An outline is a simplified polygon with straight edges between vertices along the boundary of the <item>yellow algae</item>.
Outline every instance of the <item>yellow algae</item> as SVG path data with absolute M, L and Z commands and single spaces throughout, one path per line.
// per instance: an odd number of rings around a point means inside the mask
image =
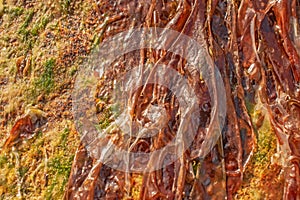
M 271 124 L 268 114 L 262 104 L 259 102 L 254 106 L 253 106 L 250 112 L 251 118 L 254 125 L 256 131 L 257 143 L 254 153 L 249 163 L 246 167 L 242 186 L 235 196 L 236 199 L 270 199 L 274 198 L 274 195 L 278 197 L 282 196 L 283 192 L 283 181 L 280 173 L 281 169 L 280 165 L 276 163 L 272 163 L 272 157 L 276 154 L 277 148 L 277 142 L 276 136 Z M 270 190 L 271 187 L 275 190 Z

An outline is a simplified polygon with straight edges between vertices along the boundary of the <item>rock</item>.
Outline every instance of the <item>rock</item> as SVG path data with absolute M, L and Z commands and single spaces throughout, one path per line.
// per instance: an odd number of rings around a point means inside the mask
M 23 71 L 23 75 L 24 77 L 28 75 L 31 65 L 31 56 L 28 56 L 26 59 L 26 63 L 24 68 Z
M 14 145 L 18 139 L 23 138 L 27 138 L 31 136 L 34 131 L 38 128 L 39 128 L 46 123 L 46 119 L 47 115 L 42 111 L 34 106 L 30 105 L 28 105 L 25 110 L 25 114 L 18 119 L 14 125 L 7 140 L 6 141 L 3 146 L 2 149 L 6 149 Z
M 24 135 L 29 134 L 33 132 L 33 125 L 30 116 L 27 115 L 17 120 L 12 129 L 8 138 L 4 144 L 2 149 L 6 149 L 14 145 L 15 142 L 20 138 L 21 134 Z
M 16 76 L 21 76 L 23 75 L 23 71 L 25 64 L 25 56 L 21 56 L 17 58 L 16 61 L 16 65 L 17 71 Z
M 37 106 L 28 105 L 25 109 L 25 116 L 30 116 L 32 122 L 35 128 L 38 128 L 42 126 L 42 125 L 46 123 L 47 114 L 41 110 L 36 107 Z

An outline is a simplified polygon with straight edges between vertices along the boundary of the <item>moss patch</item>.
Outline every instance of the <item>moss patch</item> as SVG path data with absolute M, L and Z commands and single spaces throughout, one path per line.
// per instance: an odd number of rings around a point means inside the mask
M 49 94 L 53 89 L 54 85 L 54 74 L 53 70 L 55 65 L 55 61 L 54 59 L 50 59 L 45 62 L 43 72 L 41 76 L 35 81 L 35 92 L 44 92 Z
M 271 126 L 269 116 L 268 118 L 267 112 L 263 112 L 263 109 L 261 108 L 261 104 L 257 104 L 250 113 L 257 135 L 257 146 L 255 150 L 254 154 L 250 161 L 245 170 L 243 183 L 241 188 L 236 195 L 236 199 L 275 199 L 282 196 L 283 192 L 283 181 L 280 175 L 281 168 L 280 165 L 271 162 L 272 157 L 276 152 L 277 141 L 275 133 Z M 260 120 L 263 120 L 262 125 L 260 121 Z M 259 126 L 255 125 L 259 123 Z
M 24 115 L 26 106 L 31 103 L 47 114 L 47 124 L 35 131 L 31 138 L 22 139 L 12 148 L 0 153 L 0 199 L 62 199 L 76 149 L 79 144 L 79 138 L 72 122 L 71 105 L 69 101 L 72 91 L 72 85 L 79 63 L 79 53 L 79 49 L 83 49 L 82 44 L 89 45 L 89 35 L 96 34 L 93 29 L 89 30 L 84 24 L 86 19 L 93 7 L 92 1 L 73 1 L 69 0 L 49 1 L 0 1 L 0 16 L 1 20 L 0 27 L 2 31 L 0 37 L 0 91 L 0 151 L 16 119 Z M 62 61 L 66 60 L 68 54 L 72 59 L 67 67 Z M 81 28 L 77 26 L 82 24 Z
M 63 121 L 58 128 L 54 128 L 50 131 L 40 132 L 36 134 L 33 138 L 23 140 L 23 142 L 18 144 L 9 152 L 1 153 L 0 158 L 0 174 L 5 176 L 0 176 L 0 196 L 5 199 L 13 198 L 18 196 L 25 199 L 34 199 L 42 197 L 44 199 L 61 199 L 64 193 L 65 188 L 71 168 L 76 148 L 79 145 L 77 135 L 73 128 L 71 128 L 72 124 L 67 121 Z

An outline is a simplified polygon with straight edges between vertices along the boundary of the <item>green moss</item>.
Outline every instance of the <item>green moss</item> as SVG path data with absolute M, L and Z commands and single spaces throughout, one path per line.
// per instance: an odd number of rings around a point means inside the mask
M 10 17 L 10 20 L 12 20 L 16 18 L 17 17 L 21 16 L 23 14 L 24 10 L 22 7 L 11 7 L 8 9 L 8 13 Z
M 34 11 L 33 10 L 29 10 L 27 13 L 27 15 L 25 19 L 23 24 L 21 25 L 20 30 L 24 29 L 28 27 L 30 22 L 32 21 L 34 15 Z
M 29 39 L 30 35 L 30 31 L 24 28 L 23 28 L 19 30 L 18 34 L 22 36 L 21 37 L 22 42 L 25 42 Z
M 98 36 L 98 33 L 94 34 L 92 41 L 93 41 L 92 43 L 92 47 L 91 49 L 97 50 L 97 47 L 98 49 L 100 43 L 101 43 L 103 39 L 104 31 L 102 31 Z M 105 24 L 104 26 L 106 26 Z
M 24 175 L 28 172 L 29 168 L 28 166 L 21 166 L 18 170 L 19 175 L 21 178 L 25 176 Z
M 76 66 L 72 66 L 70 70 L 70 75 L 73 76 L 75 75 L 77 71 L 77 67 Z
M 192 163 L 192 165 L 193 171 L 195 175 L 197 174 L 197 170 L 198 170 L 201 164 L 199 164 L 201 163 L 194 160 Z
M 99 122 L 99 128 L 103 130 L 107 128 L 110 124 L 111 122 L 110 118 L 113 114 L 112 109 L 112 107 L 107 107 L 109 108 L 103 108 L 105 109 L 101 112 Z
M 114 103 L 116 104 L 111 105 L 110 109 L 116 119 L 121 113 L 120 104 Z
M 35 88 L 38 90 L 34 92 L 43 92 L 47 93 L 47 94 L 51 92 L 54 86 L 54 74 L 53 69 L 56 61 L 53 59 L 49 59 L 44 65 L 44 71 L 41 76 L 40 78 L 35 81 Z
M 110 124 L 110 121 L 106 118 L 105 118 L 99 122 L 99 128 L 102 130 L 106 129 Z
M 5 155 L 1 156 L 0 157 L 0 168 L 3 168 L 6 163 L 7 163 L 8 159 Z
M 48 167 L 50 168 L 50 172 L 56 175 L 68 175 L 70 172 L 71 167 L 73 159 L 73 157 L 67 159 L 63 156 L 61 155 L 59 155 L 55 157 L 50 159 Z
M 61 10 L 63 13 L 68 13 L 69 11 L 70 6 L 71 4 L 71 0 L 60 0 L 59 2 Z
M 44 133 L 40 132 L 31 139 L 19 144 L 18 149 L 17 156 L 12 152 L 8 152 L 8 156 L 0 155 L 0 165 L 2 162 L 2 166 L 0 170 L 0 195 L 5 199 L 9 199 L 16 196 L 19 189 L 23 197 L 33 197 L 33 189 L 36 194 L 43 199 L 62 199 L 71 169 L 77 144 L 74 140 L 74 133 L 67 127 L 60 131 L 48 133 Z M 45 147 L 48 150 L 46 159 L 44 152 Z M 17 182 L 22 184 L 16 187 Z M 53 138 L 58 138 L 58 140 L 53 140 Z M 49 135 L 54 136 L 50 139 Z
M 27 13 L 27 15 L 23 23 L 20 27 L 18 33 L 21 37 L 21 41 L 25 43 L 25 50 L 26 52 L 31 49 L 32 49 L 33 45 L 35 42 L 36 41 L 32 39 L 31 31 L 27 28 L 32 20 L 34 15 L 34 11 L 33 10 L 29 10 Z
M 53 178 L 53 180 L 51 180 L 49 185 L 46 190 L 45 198 L 50 200 L 51 199 L 56 199 L 63 196 L 65 186 L 66 186 L 71 169 L 74 156 L 67 157 L 61 155 L 57 155 L 51 159 L 48 165 L 49 169 L 49 172 Z
M 37 36 L 39 32 L 40 28 L 38 25 L 35 25 L 31 31 L 31 33 L 33 36 Z
M 77 146 L 74 142 L 74 137 L 73 139 L 74 134 L 68 126 L 59 132 L 52 136 L 58 140 L 52 141 L 52 145 L 54 149 L 50 158 L 47 165 L 47 172 L 49 176 L 48 179 L 48 184 L 44 191 L 42 195 L 44 199 L 62 199 L 65 189 L 67 183 L 69 178 L 74 157 L 74 152 Z
M 263 111 L 260 109 L 255 110 L 255 106 L 251 113 L 251 118 L 254 123 L 254 126 L 256 129 L 257 141 L 257 145 L 252 158 L 251 159 L 249 164 L 248 164 L 244 174 L 244 179 L 243 183 L 242 188 L 238 191 L 236 199 L 264 199 L 268 198 L 267 193 L 263 188 L 262 181 L 264 177 L 272 167 L 271 164 L 271 158 L 276 152 L 276 148 L 277 142 L 275 134 L 273 129 L 272 129 L 270 121 L 267 114 L 264 112 L 264 117 L 262 125 L 257 129 L 255 122 L 259 120 L 261 116 Z M 256 108 L 259 108 L 259 105 L 256 105 Z M 269 184 L 276 184 L 275 182 Z
M 69 128 L 65 128 L 61 135 L 60 139 L 60 143 L 61 145 L 60 146 L 64 148 L 66 147 L 68 137 L 70 132 Z
M 0 100 L 1 104 L 5 105 L 5 110 L 9 110 L 8 114 L 9 118 L 7 124 L 1 133 L 2 139 L 1 143 L 2 145 L 12 127 L 14 121 L 10 118 L 14 118 L 23 114 L 24 105 L 30 102 L 37 104 L 48 114 L 55 112 L 56 107 L 51 107 L 52 101 L 44 101 L 46 95 L 47 100 L 47 94 L 53 92 L 57 86 L 55 80 L 61 79 L 66 74 L 56 74 L 60 77 L 55 76 L 59 66 L 55 64 L 60 63 L 60 54 L 64 47 L 69 47 L 69 40 L 60 36 L 60 30 L 64 28 L 62 20 L 67 18 L 71 23 L 75 19 L 69 16 L 73 2 L 69 0 L 61 0 L 57 1 L 37 1 L 32 4 L 29 2 L 17 2 L 18 6 L 22 4 L 23 8 L 10 4 L 5 0 L 1 26 L 3 30 L 0 37 L 0 45 L 6 48 L 1 54 L 0 63 L 0 76 L 9 77 L 8 85 L 3 85 L 3 94 Z M 20 138 L 20 142 L 15 145 L 13 152 L 11 147 L 6 153 L 0 153 L 0 199 L 16 199 L 20 191 L 21 199 L 62 199 L 66 184 L 67 184 L 75 152 L 79 144 L 79 137 L 72 127 L 73 125 L 71 121 L 67 121 L 59 117 L 48 121 L 48 125 L 42 128 L 43 132 L 39 132 L 31 139 Z M 23 76 L 18 77 L 14 80 L 17 70 L 15 59 L 21 56 L 31 57 L 31 72 Z M 87 10 L 93 10 L 92 5 L 87 3 L 77 3 L 81 6 L 76 8 L 76 12 L 82 20 L 85 16 L 80 9 Z M 59 37 L 47 37 L 48 35 L 40 34 L 46 30 L 51 31 L 51 35 L 56 35 Z M 58 2 L 61 3 L 62 10 L 68 14 L 60 13 Z M 76 67 L 68 72 L 73 76 L 76 72 Z M 40 102 L 37 102 L 37 95 L 43 94 Z M 58 45 L 56 50 L 48 44 Z M 53 20 L 54 16 L 60 15 L 60 19 Z M 83 31 L 86 32 L 85 25 L 82 25 Z M 71 91 L 67 91 L 65 95 L 69 95 Z M 0 119 L 4 116 L 0 111 Z M 73 64 L 78 67 L 78 62 Z M 16 152 L 19 154 L 17 159 Z M 65 100 L 63 96 L 61 100 Z M 67 78 L 73 78 L 69 76 Z
M 37 36 L 39 33 L 41 31 L 45 29 L 47 25 L 50 21 L 50 18 L 53 16 L 48 17 L 50 16 L 44 16 L 40 18 L 34 26 L 31 31 L 31 33 L 33 36 Z
M 253 115 L 254 110 L 255 106 L 255 104 L 254 104 L 248 100 L 246 98 L 245 103 L 246 107 L 249 113 L 251 113 Z

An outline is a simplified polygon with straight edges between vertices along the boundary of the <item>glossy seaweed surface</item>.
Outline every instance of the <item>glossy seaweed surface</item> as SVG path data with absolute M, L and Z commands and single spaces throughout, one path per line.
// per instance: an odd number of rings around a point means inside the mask
M 52 2 L 0 0 L 0 31 L 1 35 L 0 86 L 0 108 L 2 145 L 0 161 L 0 191 L 1 199 L 23 198 L 44 199 L 226 199 L 300 199 L 300 4 L 299 0 L 241 0 L 180 0 L 176 1 L 162 0 L 133 1 L 129 0 L 109 1 L 84 1 L 58 0 Z M 78 69 L 98 45 L 119 33 L 133 29 L 152 27 L 167 28 L 189 36 L 201 45 L 220 72 L 222 78 L 213 80 L 212 87 L 217 88 L 222 80 L 225 90 L 224 102 L 211 98 L 208 87 L 201 74 L 194 72 L 185 59 L 175 54 L 162 50 L 148 48 L 130 52 L 116 59 L 101 79 L 97 79 L 94 103 L 99 129 L 107 130 L 107 138 L 112 139 L 115 145 L 121 148 L 129 144 L 133 152 L 150 152 L 160 149 L 174 138 L 179 128 L 181 112 L 178 99 L 168 88 L 155 84 L 149 84 L 134 91 L 130 101 L 131 111 L 131 120 L 146 123 L 151 120 L 143 115 L 153 111 L 153 105 L 160 105 L 165 108 L 167 123 L 161 126 L 158 135 L 148 138 L 128 138 L 117 128 L 113 127 L 115 110 L 112 93 L 115 81 L 135 66 L 147 64 L 163 64 L 173 69 L 186 78 L 195 92 L 199 111 L 199 125 L 192 143 L 178 160 L 158 170 L 132 173 L 115 170 L 91 156 L 75 127 L 71 96 Z M 226 104 L 225 124 L 215 145 L 202 158 L 195 149 L 203 147 L 206 136 L 210 134 L 209 124 L 212 120 L 213 104 Z M 170 158 L 165 154 L 148 163 L 149 169 L 155 162 L 162 163 Z M 170 44 L 175 43 L 177 38 L 166 38 Z

